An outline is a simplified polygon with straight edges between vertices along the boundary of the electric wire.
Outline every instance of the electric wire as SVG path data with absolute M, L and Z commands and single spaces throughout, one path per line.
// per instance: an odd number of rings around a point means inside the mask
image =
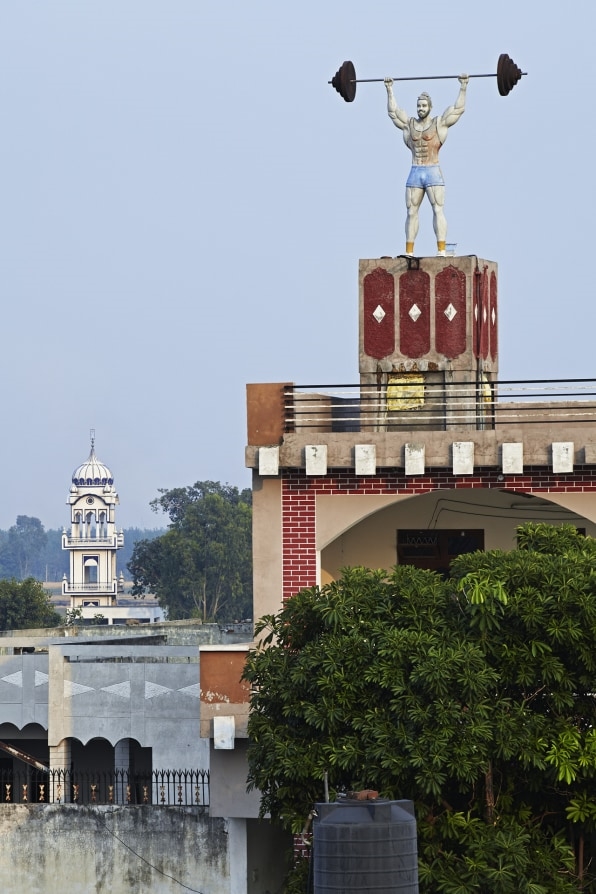
M 160 869 L 137 852 L 118 836 L 114 831 L 110 829 L 106 822 L 96 815 L 97 822 L 103 826 L 110 835 L 111 835 L 131 853 L 157 873 L 171 880 L 178 885 L 193 894 L 204 894 L 204 893 L 185 884 L 178 879 Z

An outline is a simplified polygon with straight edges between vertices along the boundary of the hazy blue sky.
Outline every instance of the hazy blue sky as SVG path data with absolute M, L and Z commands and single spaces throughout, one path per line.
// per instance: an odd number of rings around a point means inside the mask
M 90 427 L 95 427 L 97 455 L 112 468 L 121 499 L 119 523 L 152 527 L 163 523 L 147 506 L 158 490 L 209 478 L 248 486 L 244 462 L 246 381 L 357 382 L 357 261 L 403 251 L 404 185 L 411 159 L 399 133 L 388 120 L 383 84 L 360 84 L 355 103 L 345 104 L 327 83 L 344 59 L 353 59 L 359 77 L 493 72 L 500 52 L 508 52 L 528 74 L 506 99 L 499 97 L 495 79 L 471 80 L 466 114 L 451 132 L 440 158 L 446 180 L 449 235 L 461 254 L 476 254 L 499 262 L 500 378 L 595 376 L 593 259 L 595 251 L 593 153 L 595 67 L 593 3 L 570 0 L 565 4 L 450 2 L 401 3 L 375 0 L 304 0 L 300 3 L 181 0 L 5 0 L 0 5 L 0 225 L 2 414 L 0 528 L 13 524 L 17 514 L 38 515 L 48 528 L 68 524 L 67 495 L 72 471 L 88 454 Z M 397 100 L 414 113 L 417 93 L 427 88 L 439 113 L 457 97 L 457 80 L 396 85 Z M 424 202 L 417 253 L 435 253 L 429 205 Z

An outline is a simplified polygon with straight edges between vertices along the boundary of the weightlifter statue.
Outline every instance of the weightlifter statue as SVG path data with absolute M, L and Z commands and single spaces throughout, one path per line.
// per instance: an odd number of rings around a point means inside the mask
M 412 255 L 419 226 L 419 208 L 426 192 L 433 210 L 433 226 L 437 241 L 437 252 L 441 257 L 446 255 L 447 224 L 444 213 L 445 186 L 439 163 L 439 151 L 447 136 L 448 128 L 457 122 L 464 112 L 466 92 L 469 76 L 463 74 L 458 77 L 460 88 L 456 101 L 440 116 L 431 118 L 430 114 L 432 106 L 430 96 L 424 92 L 417 99 L 417 118 L 409 117 L 406 112 L 397 106 L 393 92 L 393 79 L 387 76 L 384 80 L 388 97 L 388 113 L 396 127 L 402 130 L 404 142 L 412 152 L 412 165 L 406 185 L 406 255 Z

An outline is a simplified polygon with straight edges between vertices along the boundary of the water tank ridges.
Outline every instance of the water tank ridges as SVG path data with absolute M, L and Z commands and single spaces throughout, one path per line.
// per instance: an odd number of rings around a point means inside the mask
M 418 894 L 417 851 L 416 825 L 413 803 L 409 801 L 378 800 L 365 802 L 345 799 L 331 804 L 317 804 L 314 826 L 313 858 L 314 862 L 314 894 L 347 894 L 351 892 L 373 892 L 377 894 Z

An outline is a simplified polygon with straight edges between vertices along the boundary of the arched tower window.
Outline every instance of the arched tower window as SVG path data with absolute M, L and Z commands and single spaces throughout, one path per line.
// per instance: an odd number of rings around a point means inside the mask
M 84 556 L 84 583 L 87 585 L 98 585 L 98 556 Z

